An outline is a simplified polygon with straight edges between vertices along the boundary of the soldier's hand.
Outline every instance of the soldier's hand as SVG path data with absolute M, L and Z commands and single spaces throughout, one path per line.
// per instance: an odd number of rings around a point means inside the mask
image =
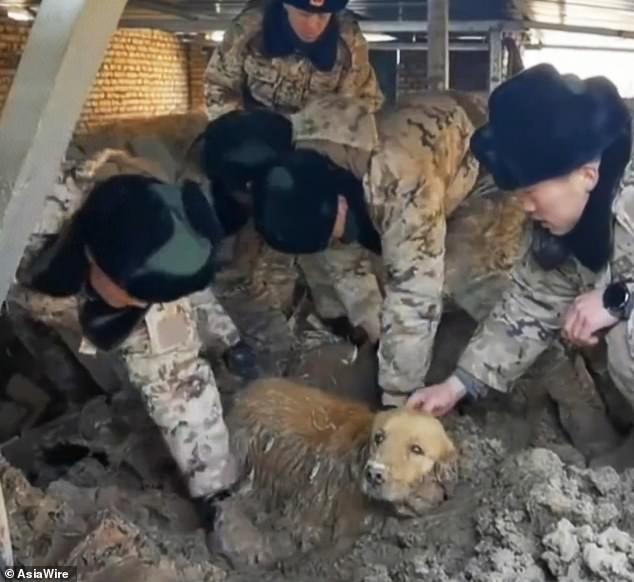
M 601 330 L 612 326 L 618 323 L 618 319 L 609 313 L 603 306 L 603 289 L 598 289 L 578 296 L 565 314 L 562 332 L 562 337 L 575 346 L 584 347 L 596 345 L 599 340 L 596 333 Z
M 418 389 L 409 398 L 406 406 L 421 410 L 435 416 L 442 416 L 448 413 L 466 393 L 466 388 L 462 382 L 455 376 L 451 376 L 445 382 L 427 387 Z

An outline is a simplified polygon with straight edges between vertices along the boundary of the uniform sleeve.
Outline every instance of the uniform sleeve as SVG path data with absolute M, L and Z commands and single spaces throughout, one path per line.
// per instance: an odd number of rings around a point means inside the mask
M 441 180 L 426 180 L 422 171 L 412 172 L 411 159 L 401 155 L 393 148 L 382 153 L 373 161 L 370 177 L 373 187 L 390 194 L 386 197 L 379 226 L 382 240 L 382 252 L 385 276 L 385 295 L 381 317 L 381 338 L 379 350 L 379 382 L 384 393 L 384 404 L 397 403 L 416 388 L 422 385 L 430 363 L 434 337 L 441 316 L 446 225 L 443 198 L 445 187 Z
M 207 348 L 220 344 L 222 347 L 223 351 L 232 347 L 240 341 L 240 333 L 236 325 L 218 300 L 210 287 L 189 296 L 189 299 L 194 309 L 198 332 L 204 347 Z
M 511 283 L 485 321 L 480 325 L 459 361 L 458 366 L 488 387 L 504 392 L 509 390 L 513 381 L 520 377 L 546 348 L 558 337 L 566 310 L 580 292 L 575 281 L 574 264 L 570 260 L 562 268 L 546 271 L 538 267 L 529 249 L 522 260 L 512 272 Z
M 249 36 L 237 19 L 227 29 L 221 43 L 216 47 L 207 67 L 204 76 L 205 101 L 208 118 L 212 120 L 227 112 L 243 107 L 243 93 L 245 81 L 244 64 Z
M 210 495 L 230 485 L 234 478 L 232 460 L 229 449 L 228 431 L 223 418 L 221 402 L 213 373 L 208 363 L 199 356 L 201 343 L 197 335 L 191 306 L 187 299 L 178 301 L 178 307 L 188 326 L 188 337 L 170 348 L 160 350 L 153 347 L 146 325 L 142 325 L 128 338 L 119 350 L 131 383 L 141 391 L 149 415 L 159 428 L 174 459 L 188 483 L 190 493 L 193 497 Z
M 357 22 L 352 23 L 353 29 L 353 33 L 350 46 L 351 56 L 351 66 L 342 84 L 341 94 L 357 97 L 367 106 L 370 112 L 377 112 L 382 106 L 385 99 L 378 82 L 374 69 L 369 60 L 369 54 L 367 42 L 364 37 Z

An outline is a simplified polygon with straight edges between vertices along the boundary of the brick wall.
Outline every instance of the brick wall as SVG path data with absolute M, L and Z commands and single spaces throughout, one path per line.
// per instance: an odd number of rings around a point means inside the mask
M 15 71 L 18 65 L 20 56 L 26 43 L 30 28 L 26 25 L 15 23 L 0 18 L 0 111 L 4 104 L 5 100 L 13 79 Z
M 450 88 L 469 91 L 481 91 L 486 90 L 488 81 L 488 55 L 487 51 L 477 52 L 453 51 L 450 56 Z M 426 87 L 427 63 L 427 51 L 408 51 L 402 50 L 400 56 L 400 62 L 398 66 L 398 96 L 424 91 Z
M 183 113 L 192 109 L 199 110 L 203 105 L 202 75 L 208 58 L 202 47 L 195 43 L 182 43 L 176 36 L 162 31 L 139 29 L 120 29 L 113 36 L 93 88 L 86 102 L 77 127 L 77 132 L 82 133 L 120 119 L 146 117 L 174 113 Z M 0 109 L 3 105 L 29 32 L 28 26 L 5 19 L 0 19 Z

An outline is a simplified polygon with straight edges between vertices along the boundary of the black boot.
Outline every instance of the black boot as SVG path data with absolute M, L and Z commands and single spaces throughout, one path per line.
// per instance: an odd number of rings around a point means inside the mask
M 345 316 L 341 316 L 336 318 L 322 319 L 322 322 L 329 328 L 331 332 L 357 346 L 361 346 L 368 341 L 369 337 L 366 331 L 361 326 L 353 326 L 349 319 Z
M 220 502 L 230 497 L 234 492 L 232 488 L 227 488 L 210 495 L 192 498 L 192 502 L 194 503 L 197 513 L 200 517 L 203 527 L 207 531 L 213 531 L 218 515 Z

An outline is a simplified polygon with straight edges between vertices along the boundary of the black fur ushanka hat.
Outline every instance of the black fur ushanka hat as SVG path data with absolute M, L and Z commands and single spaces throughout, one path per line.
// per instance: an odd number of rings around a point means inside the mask
M 503 190 L 514 190 L 530 186 L 545 180 L 563 176 L 590 161 L 600 158 L 602 153 L 619 138 L 630 133 L 630 115 L 614 84 L 604 77 L 595 77 L 583 80 L 573 75 L 561 75 L 549 64 L 540 64 L 525 70 L 498 86 L 489 97 L 489 121 L 475 132 L 471 139 L 471 149 L 478 160 L 492 175 L 497 185 Z

